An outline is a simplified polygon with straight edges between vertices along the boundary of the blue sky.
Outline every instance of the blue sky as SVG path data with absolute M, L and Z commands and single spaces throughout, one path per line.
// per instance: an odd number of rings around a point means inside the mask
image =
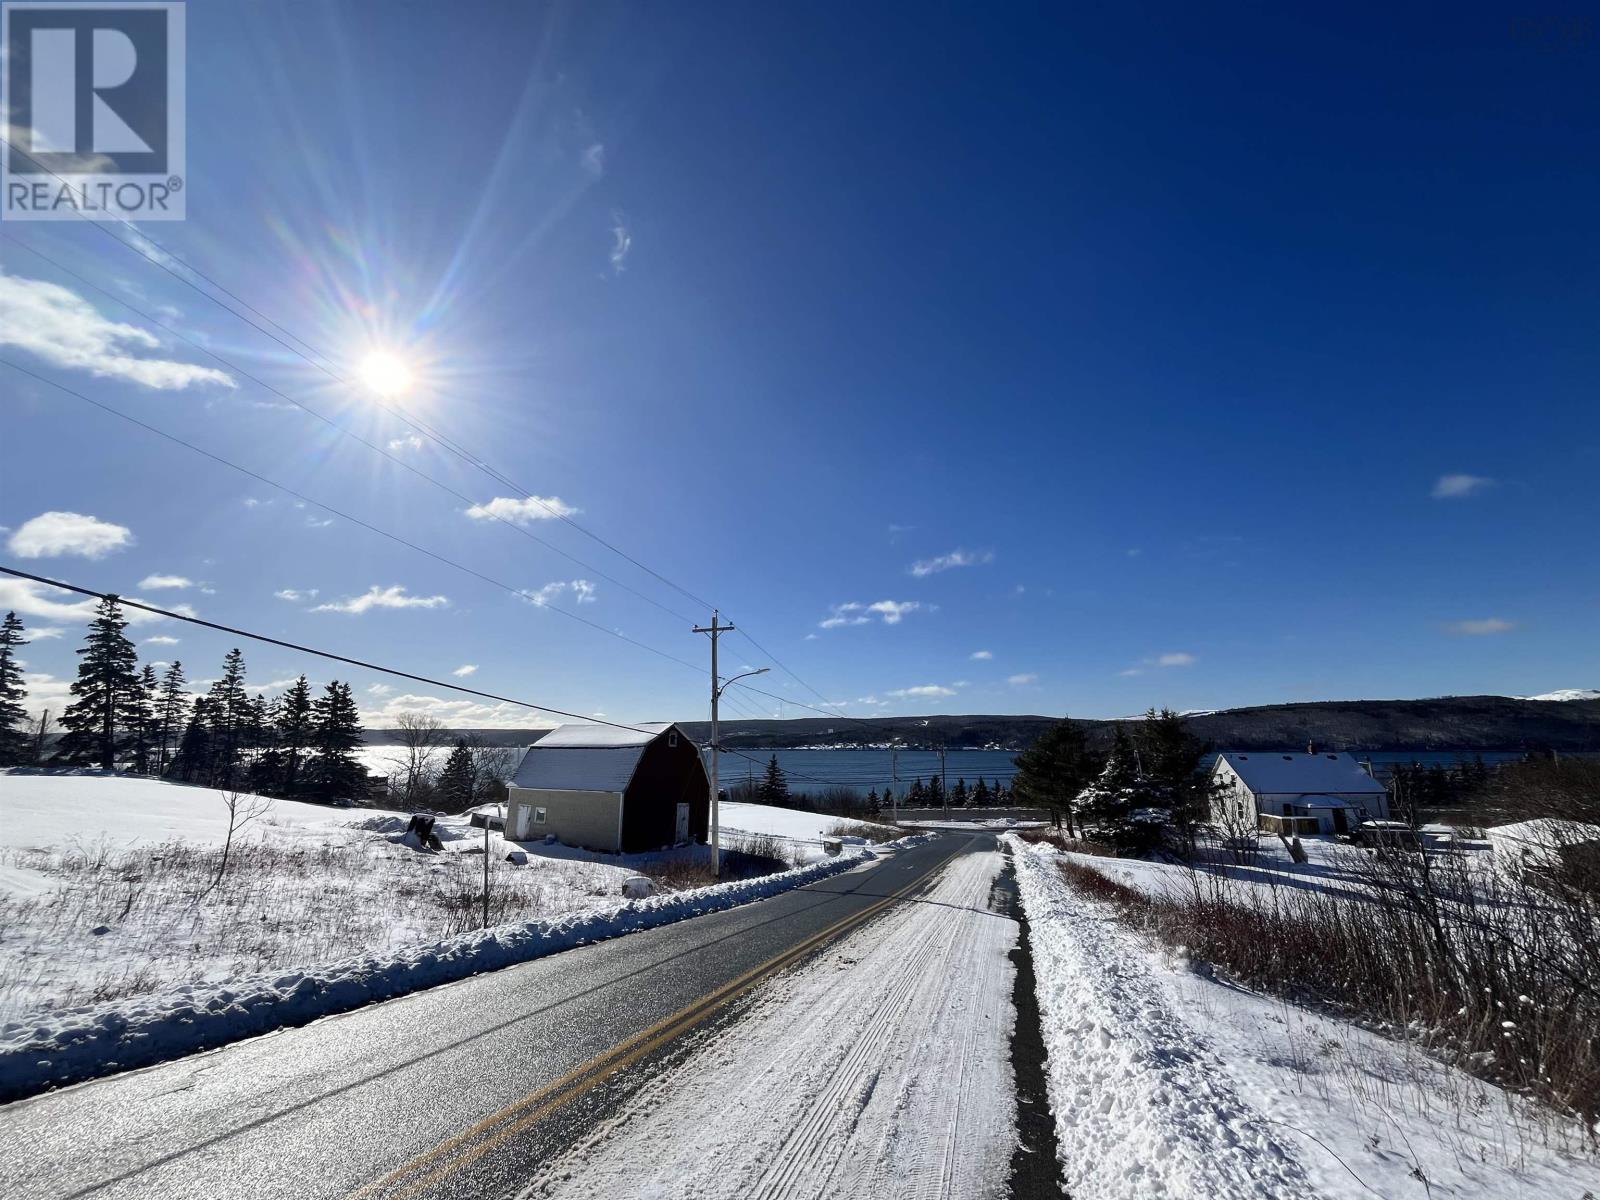
M 399 403 L 515 482 L 729 616 L 844 712 L 1121 713 L 1311 699 L 1547 690 L 1600 684 L 1596 477 L 1600 475 L 1599 32 L 1497 10 L 1195 13 L 1179 6 L 786 6 L 491 5 L 195 3 L 189 7 L 189 219 L 144 231 L 353 376 L 373 347 L 404 356 L 417 379 Z M 8 223 L 0 240 L 0 355 L 544 602 L 537 603 L 350 525 L 3 367 L 5 562 L 284 637 L 445 677 L 611 719 L 703 716 L 705 676 L 605 633 L 607 629 L 702 665 L 706 609 L 534 505 L 493 510 L 585 564 L 573 564 L 298 411 L 239 372 L 299 399 L 481 505 L 517 495 L 91 227 Z M 30 626 L 64 629 L 26 652 L 40 698 L 60 697 L 80 630 L 61 598 L 6 583 Z M 418 707 L 464 723 L 529 723 L 524 715 L 353 672 L 370 716 Z M 137 627 L 145 654 L 211 677 L 230 638 L 156 622 Z M 252 684 L 351 673 L 247 644 Z M 818 697 L 775 669 L 762 686 L 816 704 Z M 732 636 L 725 666 L 772 662 Z M 227 358 L 223 367 L 122 302 Z M 746 694 L 733 711 L 780 711 Z

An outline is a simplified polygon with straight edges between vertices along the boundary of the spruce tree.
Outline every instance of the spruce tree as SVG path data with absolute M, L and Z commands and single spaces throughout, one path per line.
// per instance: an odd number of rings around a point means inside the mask
M 158 698 L 158 680 L 153 666 L 147 663 L 140 672 L 138 687 L 131 711 L 131 738 L 134 760 L 134 771 L 139 774 L 150 774 L 154 763 L 154 749 L 157 733 L 156 705 Z
M 761 803 L 782 806 L 788 805 L 791 799 L 786 777 L 778 762 L 775 754 L 770 759 L 762 782 L 759 786 L 758 795 Z
M 279 751 L 282 757 L 282 769 L 279 787 L 283 794 L 292 796 L 303 786 L 307 751 L 310 746 L 313 732 L 313 701 L 307 679 L 302 673 L 285 693 L 279 703 L 276 732 Z
M 966 807 L 969 803 L 969 792 L 963 776 L 958 778 L 957 785 L 951 790 L 950 799 L 951 805 L 955 807 Z
M 341 799 L 364 800 L 366 795 L 366 771 L 354 752 L 362 743 L 358 710 L 349 684 L 331 681 L 313 705 L 313 742 L 317 755 L 313 768 L 314 788 L 321 797 L 328 800 Z
M 212 782 L 223 787 L 232 787 L 240 776 L 241 760 L 251 713 L 251 702 L 244 685 L 245 667 L 241 651 L 237 647 L 226 654 L 222 676 L 214 682 L 208 694 L 213 738 L 213 764 Z
M 1083 728 L 1069 719 L 1064 718 L 1051 726 L 1013 760 L 1018 772 L 1012 783 L 1012 796 L 1024 803 L 1049 808 L 1057 828 L 1064 823 L 1069 832 L 1074 832 L 1074 808 L 1076 796 L 1099 774 L 1103 760 L 1089 750 Z
M 992 794 L 986 781 L 980 776 L 973 789 L 972 796 L 972 803 L 973 807 L 985 808 L 990 806 L 992 802 Z
M 212 769 L 212 741 L 210 725 L 210 701 L 204 696 L 196 698 L 169 768 L 169 774 L 188 783 L 208 780 Z
M 471 806 L 476 786 L 476 765 L 474 757 L 465 739 L 459 739 L 446 760 L 437 782 L 438 793 L 444 810 L 459 812 Z
M 8 612 L 0 626 L 0 766 L 24 765 L 32 761 L 33 751 L 24 701 L 26 692 L 21 666 L 16 657 L 16 649 L 29 643 L 23 637 L 24 625 L 14 612 Z
M 155 772 L 160 775 L 166 775 L 187 723 L 189 699 L 184 689 L 185 679 L 181 662 L 174 660 L 168 667 L 162 678 L 160 693 L 156 705 L 156 739 Z
M 61 725 L 67 730 L 58 747 L 57 756 L 70 763 L 97 763 L 103 771 L 113 769 L 119 749 L 126 740 L 123 734 L 137 715 L 136 703 L 139 686 L 136 649 L 124 632 L 127 624 L 116 596 L 107 596 L 99 603 L 84 646 L 77 651 L 80 656 L 77 677 L 70 690 L 74 698 L 61 715 Z

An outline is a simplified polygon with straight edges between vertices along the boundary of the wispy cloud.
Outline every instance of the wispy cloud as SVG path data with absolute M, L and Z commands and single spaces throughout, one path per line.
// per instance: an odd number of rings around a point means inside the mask
M 154 590 L 169 589 L 185 589 L 195 586 L 194 582 L 186 577 L 175 575 L 150 574 L 141 580 L 138 586 L 142 588 Z
M 64 593 L 26 579 L 0 578 L 0 612 L 14 610 L 20 615 L 75 624 L 93 619 L 98 602 L 90 598 L 72 601 L 56 599 Z M 123 613 L 130 625 L 142 625 L 164 621 L 166 617 L 130 608 Z M 189 616 L 197 615 L 192 605 L 180 604 L 168 606 L 172 611 Z M 41 631 L 34 631 L 28 636 L 36 638 L 53 636 Z
M 65 511 L 48 511 L 25 522 L 13 532 L 8 542 L 9 550 L 23 558 L 53 557 L 71 555 L 95 559 L 133 544 L 134 539 L 130 529 L 120 525 L 102 521 L 93 516 Z
M 932 699 L 953 697 L 957 694 L 956 690 L 945 686 L 929 684 L 891 690 L 885 694 L 899 699 Z
M 142 639 L 142 644 L 147 645 L 174 645 L 179 644 L 180 638 L 164 635 L 157 635 Z
M 625 215 L 619 211 L 614 211 L 612 215 L 612 225 L 611 232 L 613 240 L 609 258 L 613 271 L 619 274 L 625 270 L 626 261 L 631 251 L 632 237 Z
M 974 652 L 969 656 L 972 660 L 987 661 L 992 660 L 994 656 L 992 652 L 988 650 L 979 650 Z
M 580 164 L 583 170 L 592 177 L 598 179 L 604 175 L 606 162 L 606 152 L 604 144 L 597 142 L 588 146 L 582 153 L 580 157 Z
M 537 589 L 525 589 L 522 593 L 523 597 L 538 606 L 544 606 L 570 593 L 575 604 L 593 603 L 596 596 L 596 587 L 592 582 L 582 579 L 567 581 L 552 581 Z
M 1502 618 L 1493 617 L 1480 619 L 1465 619 L 1448 623 L 1445 627 L 1446 631 L 1452 634 L 1462 636 L 1489 636 L 1508 632 L 1516 628 L 1516 623 Z
M 388 449 L 395 452 L 408 451 L 419 451 L 423 448 L 424 440 L 414 432 L 406 435 L 392 439 L 387 443 Z
M 319 589 L 305 589 L 283 588 L 274 592 L 274 596 L 279 599 L 291 602 L 313 599 L 319 594 Z
M 479 669 L 477 664 L 464 664 L 452 671 L 453 675 L 459 677 L 466 677 L 474 674 Z
M 1034 673 L 1020 673 L 1009 676 L 1007 680 L 1008 684 L 1015 686 L 1024 686 L 1035 683 L 1038 679 L 1038 675 Z
M 579 509 L 564 502 L 560 498 L 531 496 L 527 498 L 496 497 L 486 504 L 473 505 L 465 511 L 469 517 L 479 520 L 497 519 L 518 524 L 570 516 L 579 513 Z
M 31 628 L 27 632 L 28 639 L 33 642 L 61 638 L 66 631 L 59 627 L 44 626 Z
M 994 558 L 992 551 L 974 552 L 958 549 L 946 554 L 915 562 L 909 568 L 912 575 L 919 578 L 951 569 L 992 562 Z
M 1493 486 L 1495 481 L 1491 478 L 1462 473 L 1442 475 L 1434 484 L 1430 495 L 1435 499 L 1461 499 L 1475 495 Z
M 849 602 L 830 606 L 830 616 L 819 623 L 819 627 L 825 629 L 868 624 L 875 615 L 885 624 L 892 625 L 900 623 L 905 615 L 923 607 L 922 602 L 883 600 L 868 604 Z
M 1161 669 L 1187 667 L 1198 661 L 1194 653 L 1181 652 L 1169 652 L 1143 659 L 1139 665 L 1118 672 L 1119 676 L 1130 677 L 1141 675 L 1149 668 Z
M 443 607 L 449 604 L 448 598 L 442 595 L 422 596 L 409 595 L 403 586 L 395 585 L 385 588 L 375 585 L 362 595 L 335 602 L 331 602 L 315 606 L 311 611 L 325 611 L 361 615 L 375 608 L 402 609 L 418 608 L 429 609 Z
M 182 390 L 194 384 L 209 383 L 231 388 L 237 386 L 231 375 L 213 368 L 157 358 L 136 358 L 131 351 L 160 349 L 161 342 L 141 327 L 110 321 L 74 291 L 51 282 L 0 274 L 0 345 L 13 345 L 57 367 L 85 371 L 94 377 L 119 379 L 157 390 Z

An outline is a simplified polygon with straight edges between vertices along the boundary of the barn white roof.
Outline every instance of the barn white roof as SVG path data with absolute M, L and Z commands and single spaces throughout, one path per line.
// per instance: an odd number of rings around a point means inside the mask
M 1293 753 L 1253 752 L 1222 752 L 1218 759 L 1225 760 L 1242 779 L 1251 792 L 1257 795 L 1317 795 L 1381 794 L 1385 792 L 1384 786 L 1372 778 L 1350 754 L 1341 752 Z
M 626 789 L 647 746 L 673 726 L 669 723 L 640 724 L 637 731 L 602 725 L 574 724 L 559 726 L 524 751 L 523 757 L 510 782 L 512 787 L 558 791 L 622 792 Z

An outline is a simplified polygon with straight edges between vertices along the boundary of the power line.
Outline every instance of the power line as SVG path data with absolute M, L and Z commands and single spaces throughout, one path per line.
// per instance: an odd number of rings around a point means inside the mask
M 249 631 L 205 620 L 201 618 L 122 597 L 115 593 L 107 593 L 0 565 L 2 573 L 99 600 L 115 599 L 122 606 L 229 634 L 377 672 L 494 701 L 570 718 L 586 723 L 600 724 L 631 732 L 650 733 L 654 731 L 467 687 Z
M 526 592 L 314 498 L 137 418 L 114 407 L 26 368 L 1 356 L 0 364 L 115 416 L 149 432 L 308 504 L 509 593 L 524 601 L 529 600 Z M 699 673 L 700 668 L 692 663 L 572 612 L 547 603 L 540 603 L 537 607 L 544 608 Z
M 43 252 L 0 230 L 0 235 L 80 283 L 160 328 L 273 395 L 296 407 L 340 434 L 349 438 L 463 503 L 482 509 L 486 516 L 602 579 L 681 621 L 692 623 L 692 619 L 539 537 L 516 523 L 489 511 L 477 501 L 357 433 L 295 397 L 262 380 L 165 321 L 98 285 Z

